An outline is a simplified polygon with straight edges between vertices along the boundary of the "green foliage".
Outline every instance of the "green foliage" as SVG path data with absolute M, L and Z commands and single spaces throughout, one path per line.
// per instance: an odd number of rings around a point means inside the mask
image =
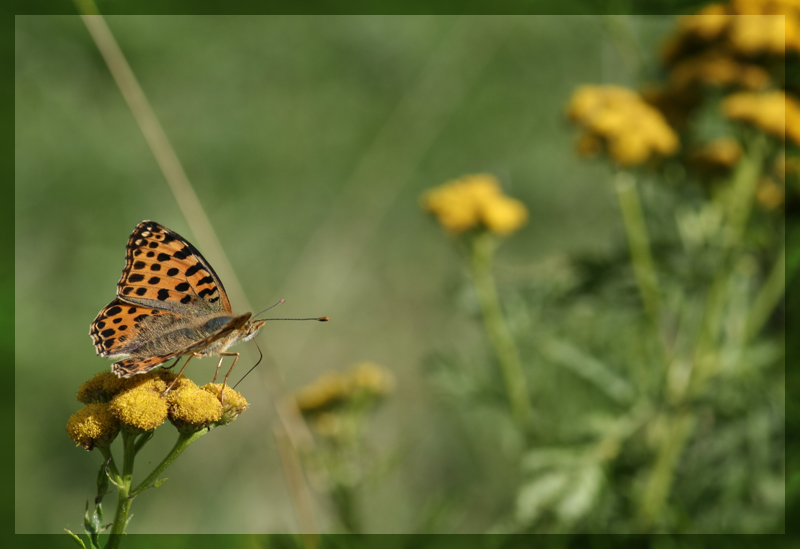
M 786 273 L 796 284 L 800 250 L 788 226 L 797 214 L 797 197 L 788 193 L 785 210 L 765 210 L 748 193 L 731 193 L 732 173 L 709 180 L 686 167 L 684 158 L 620 175 L 595 164 L 576 162 L 561 112 L 574 86 L 591 81 L 630 81 L 640 74 L 656 75 L 654 48 L 673 18 L 190 18 L 109 17 L 110 23 L 187 170 L 256 311 L 286 296 L 286 316 L 331 315 L 326 329 L 301 336 L 274 322 L 258 341 L 266 349 L 264 363 L 241 385 L 254 410 L 220 437 L 185 454 L 169 481 L 137 504 L 134 527 L 142 532 L 292 532 L 299 528 L 273 435 L 276 402 L 321 373 L 367 359 L 384 363 L 396 375 L 397 388 L 357 435 L 375 469 L 359 486 L 358 526 L 366 532 L 494 533 L 486 537 L 381 538 L 382 546 L 529 548 L 531 539 L 519 533 L 771 533 L 784 531 L 784 491 L 796 509 L 800 483 L 792 473 L 784 490 L 784 419 L 798 417 L 797 402 L 785 402 L 785 320 L 793 334 L 791 304 L 781 305 L 783 283 L 774 274 L 784 248 Z M 17 18 L 17 532 L 61 532 L 66 520 L 74 531 L 99 460 L 89 461 L 63 435 L 63 421 L 75 409 L 71 387 L 108 364 L 94 356 L 86 331 L 123 267 L 121 242 L 140 219 L 157 219 L 186 233 L 184 221 L 102 60 L 77 17 Z M 424 219 L 417 202 L 424 189 L 466 173 L 494 172 L 507 192 L 528 207 L 528 224 L 477 262 L 469 245 L 453 246 Z M 357 547 L 368 544 L 360 536 L 227 536 L 227 547 Z M 212 537 L 126 537 L 125 547 L 202 547 L 219 545 Z M 322 533 L 339 527 L 330 492 L 312 492 L 312 507 Z M 740 195 L 753 205 L 737 238 L 720 238 Z M 748 132 L 702 109 L 704 134 L 746 136 Z M 156 435 L 137 460 L 147 473 L 173 443 Z M 508 387 L 514 388 L 514 345 L 527 389 L 529 413 L 518 399 L 514 413 Z M 751 171 L 766 167 L 780 146 L 747 149 Z M 553 545 L 607 546 L 604 537 L 549 537 Z M 695 537 L 654 536 L 652 546 L 702 546 Z M 655 272 L 657 298 L 648 309 L 643 302 L 642 281 Z M 629 535 L 614 540 L 641 546 L 650 539 Z M 210 379 L 214 364 L 191 364 Z M 639 238 L 638 259 L 632 261 L 630 237 Z M 484 268 L 482 288 L 475 288 L 475 267 Z M 617 49 L 627 44 L 640 50 L 635 56 Z M 642 66 L 617 61 L 641 58 Z

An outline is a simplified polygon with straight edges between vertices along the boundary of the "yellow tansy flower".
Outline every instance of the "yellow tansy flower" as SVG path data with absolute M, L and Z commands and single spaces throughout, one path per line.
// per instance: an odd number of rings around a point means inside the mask
M 706 84 L 718 86 L 735 85 L 754 90 L 766 87 L 770 82 L 770 76 L 766 70 L 754 64 L 741 63 L 722 51 L 712 50 L 700 55 L 688 58 L 676 64 L 669 73 L 672 84 L 679 89 L 688 87 L 694 84 Z
M 87 450 L 91 450 L 96 446 L 109 446 L 119 432 L 119 422 L 110 409 L 108 403 L 90 403 L 70 417 L 66 425 L 66 429 L 71 439 Z
M 579 87 L 573 94 L 567 108 L 567 114 L 569 118 L 583 127 L 588 135 L 599 139 L 606 147 L 611 158 L 621 165 L 626 166 L 640 165 L 655 156 L 668 156 L 676 152 L 679 144 L 677 135 L 667 123 L 662 114 L 644 101 L 640 95 L 630 90 L 616 86 L 587 86 Z M 582 138 L 580 142 L 585 142 L 588 138 Z M 582 147 L 581 154 L 586 150 Z
M 107 402 L 118 391 L 119 387 L 109 387 L 113 380 L 121 380 L 109 370 L 105 370 L 98 373 L 80 386 L 76 395 L 78 401 L 87 404 L 97 402 Z
M 742 149 L 737 140 L 726 138 L 722 138 L 710 142 L 696 149 L 691 156 L 691 162 L 696 166 L 703 169 L 727 171 L 737 163 L 742 154 Z
M 201 387 L 202 390 L 207 392 L 216 398 L 218 401 L 221 400 L 222 415 L 216 423 L 219 425 L 225 425 L 233 421 L 250 406 L 247 400 L 238 392 L 226 385 L 221 397 L 222 384 L 216 383 L 210 383 Z
M 119 393 L 110 401 L 110 409 L 122 424 L 143 431 L 151 431 L 166 421 L 168 408 L 166 399 L 157 391 L 153 390 L 152 384 L 142 384 L 131 389 Z
M 382 396 L 392 391 L 394 382 L 393 378 L 387 370 L 372 362 L 362 362 L 352 367 L 349 373 L 350 383 L 355 390 L 359 390 L 367 392 L 375 396 Z
M 487 228 L 492 232 L 496 234 L 505 236 L 514 232 L 526 222 L 528 217 L 527 210 L 523 203 L 513 198 L 502 196 L 487 203 L 481 212 L 482 221 Z
M 341 374 L 337 372 L 332 372 L 324 375 L 311 384 L 304 387 L 296 393 L 295 398 L 299 410 L 304 414 L 311 414 L 320 412 L 335 407 L 343 402 L 347 395 L 349 388 L 347 379 Z
M 422 208 L 433 214 L 444 229 L 453 234 L 460 234 L 471 229 L 482 227 L 499 235 L 507 235 L 519 229 L 527 221 L 527 210 L 523 204 L 502 194 L 498 180 L 490 174 L 464 175 L 424 193 L 421 200 Z
M 765 132 L 784 139 L 788 133 L 789 137 L 800 144 L 800 129 L 797 125 L 800 120 L 800 104 L 792 98 L 786 96 L 784 92 L 779 90 L 760 94 L 745 92 L 733 94 L 724 99 L 722 103 L 722 110 L 726 117 L 755 125 Z
M 192 381 L 173 388 L 167 396 L 167 401 L 169 405 L 169 419 L 179 430 L 193 432 L 206 427 L 220 420 L 222 413 L 222 407 L 218 398 L 209 392 L 201 389 Z

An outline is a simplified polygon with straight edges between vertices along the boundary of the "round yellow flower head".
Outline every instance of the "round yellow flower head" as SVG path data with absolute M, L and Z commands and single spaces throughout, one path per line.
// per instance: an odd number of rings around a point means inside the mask
M 372 362 L 365 362 L 354 365 L 351 369 L 349 373 L 350 380 L 353 390 L 367 393 L 372 396 L 384 396 L 392 391 L 394 384 L 394 380 L 391 374 L 387 370 Z
M 726 86 L 735 85 L 750 89 L 762 89 L 771 83 L 769 73 L 758 65 L 743 63 L 735 59 L 727 52 L 713 50 L 702 54 L 685 59 L 675 64 L 670 73 L 670 82 L 678 89 L 684 89 L 694 84 L 704 84 L 716 86 Z
M 210 383 L 201 387 L 202 390 L 208 393 L 216 399 L 219 405 L 221 398 L 221 416 L 216 422 L 217 425 L 225 425 L 233 421 L 250 406 L 249 404 L 241 394 L 230 387 L 226 385 L 221 397 L 222 384 L 216 383 Z
M 622 166 L 633 166 L 642 164 L 656 156 L 669 156 L 677 151 L 679 144 L 677 135 L 672 129 L 659 111 L 645 102 L 640 95 L 630 90 L 616 86 L 587 86 L 579 87 L 573 94 L 567 108 L 567 116 L 582 127 L 586 133 L 579 141 L 579 153 L 585 156 L 587 152 L 604 145 L 611 158 Z
M 720 138 L 705 144 L 693 151 L 691 158 L 691 163 L 696 167 L 704 170 L 726 172 L 735 166 L 742 154 L 742 149 L 737 140 L 729 138 Z
M 785 55 L 787 45 L 791 46 L 791 37 L 786 37 L 786 20 L 792 17 L 765 13 L 758 14 L 754 9 L 759 11 L 771 9 L 766 5 L 770 2 L 751 2 L 738 2 L 748 15 L 741 15 L 732 17 L 728 31 L 728 41 L 734 50 L 744 55 L 753 56 L 764 53 L 775 55 Z M 785 38 L 789 38 L 789 45 Z
M 664 58 L 669 63 L 685 55 L 692 55 L 699 48 L 723 48 L 741 56 L 754 57 L 763 54 L 782 57 L 786 55 L 787 50 L 800 51 L 800 8 L 796 0 L 733 0 L 727 4 L 712 4 L 705 7 L 695 14 L 679 17 L 676 33 L 668 40 L 664 50 Z
M 166 420 L 168 408 L 167 402 L 158 389 L 158 385 L 151 379 L 130 389 L 124 390 L 114 396 L 109 405 L 111 411 L 119 420 L 122 424 L 134 430 L 143 432 L 153 430 Z
M 222 407 L 218 398 L 209 392 L 202 389 L 188 379 L 181 384 L 182 378 L 171 390 L 166 397 L 169 405 L 169 419 L 180 432 L 193 432 L 204 428 L 220 420 L 222 413 Z
M 766 133 L 785 139 L 787 134 L 800 145 L 800 130 L 797 126 L 800 121 L 800 104 L 792 98 L 787 96 L 783 91 L 778 90 L 759 94 L 748 92 L 744 92 L 733 94 L 724 99 L 722 103 L 722 109 L 725 116 L 731 119 L 751 124 L 761 129 Z
M 69 418 L 66 427 L 69 436 L 78 445 L 82 446 L 87 450 L 92 450 L 95 446 L 106 447 L 112 443 L 119 431 L 119 422 L 110 409 L 108 403 L 89 403 Z
M 77 400 L 85 404 L 100 402 L 107 402 L 118 392 L 122 385 L 122 380 L 107 369 L 98 373 L 90 379 L 83 383 L 76 394 Z
M 347 379 L 341 374 L 337 372 L 332 372 L 324 375 L 311 384 L 300 389 L 295 395 L 295 401 L 301 413 L 305 415 L 311 415 L 325 411 L 338 406 L 344 402 L 348 394 L 349 389 Z
M 498 180 L 490 174 L 478 174 L 476 175 L 466 175 L 425 192 L 422 197 L 421 202 L 422 208 L 433 214 L 444 229 L 453 234 L 461 234 L 471 229 L 484 228 L 499 235 L 508 235 L 520 228 L 527 220 L 527 210 L 523 204 L 502 194 Z

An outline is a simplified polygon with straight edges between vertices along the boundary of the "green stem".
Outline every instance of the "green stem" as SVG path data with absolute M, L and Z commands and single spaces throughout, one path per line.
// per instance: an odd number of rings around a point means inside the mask
M 361 534 L 361 526 L 357 510 L 355 489 L 353 487 L 338 483 L 332 490 L 331 497 L 342 525 L 348 534 Z
M 180 433 L 178 439 L 170 452 L 148 476 L 134 489 L 130 493 L 131 499 L 140 493 L 156 484 L 160 476 L 179 455 L 193 442 L 202 436 L 209 432 L 210 428 L 205 428 L 192 433 Z
M 660 516 L 669 496 L 678 462 L 691 435 L 694 424 L 694 415 L 688 411 L 681 411 L 674 416 L 666 418 L 668 427 L 659 447 L 658 453 L 652 470 L 646 483 L 639 511 L 639 518 L 643 531 L 648 531 Z
M 131 501 L 129 494 L 132 479 L 134 462 L 136 450 L 136 435 L 123 428 L 122 432 L 123 448 L 123 463 L 122 474 L 117 478 L 118 497 L 117 506 L 108 543 L 107 542 L 106 549 L 116 549 L 120 544 L 124 535 L 130 509 Z
M 706 380 L 713 376 L 718 368 L 718 354 L 719 337 L 724 314 L 727 303 L 731 279 L 753 203 L 758 179 L 767 151 L 768 143 L 764 135 L 758 135 L 753 139 L 746 155 L 741 158 L 733 175 L 729 191 L 722 199 L 725 210 L 725 224 L 723 228 L 722 258 L 708 294 L 694 350 L 693 364 L 690 381 L 691 392 L 701 392 Z M 748 332 L 755 326 L 749 323 L 759 321 L 751 316 L 748 320 Z M 782 286 L 785 280 L 774 274 L 778 280 L 772 282 Z
M 487 232 L 481 232 L 473 238 L 471 244 L 471 270 L 486 329 L 496 354 L 505 383 L 507 396 L 512 414 L 520 425 L 524 426 L 530 418 L 531 410 L 527 386 L 517 349 L 505 320 L 500 306 L 492 271 L 492 260 L 496 244 L 493 235 Z
M 782 246 L 779 252 L 778 257 L 769 275 L 754 300 L 748 315 L 747 324 L 747 336 L 750 340 L 759 333 L 769 318 L 776 305 L 784 295 L 785 287 L 785 283 L 787 275 L 791 277 L 792 273 L 786 273 L 786 253 L 785 246 Z
M 667 395 L 671 406 L 680 411 L 666 418 L 667 427 L 665 435 L 661 441 L 654 466 L 646 483 L 640 509 L 640 519 L 645 529 L 650 528 L 662 513 L 670 495 L 676 467 L 691 436 L 695 420 L 695 413 L 686 407 L 693 395 L 701 395 L 706 386 L 705 382 L 717 372 L 719 365 L 719 337 L 730 290 L 734 268 L 741 245 L 753 203 L 757 180 L 767 153 L 767 142 L 765 136 L 759 134 L 753 141 L 746 154 L 738 164 L 727 193 L 722 198 L 725 211 L 725 224 L 723 228 L 722 257 L 715 277 L 708 292 L 698 333 L 694 346 L 689 382 L 679 390 Z M 778 260 L 770 278 L 757 299 L 758 308 L 748 317 L 748 329 L 750 334 L 768 313 L 763 311 L 773 306 L 779 288 L 782 292 L 785 279 L 775 271 L 781 270 L 786 259 L 782 256 Z
M 651 253 L 647 228 L 634 177 L 628 172 L 618 171 L 614 179 L 614 184 L 619 203 L 630 250 L 633 270 L 641 298 L 646 312 L 654 328 L 657 328 L 661 307 L 661 300 L 654 260 Z

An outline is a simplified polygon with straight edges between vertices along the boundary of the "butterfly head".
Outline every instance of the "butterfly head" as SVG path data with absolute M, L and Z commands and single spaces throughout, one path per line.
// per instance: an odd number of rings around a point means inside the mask
M 253 338 L 266 323 L 266 320 L 249 320 L 242 329 L 243 333 L 241 337 L 241 341 L 246 341 Z

